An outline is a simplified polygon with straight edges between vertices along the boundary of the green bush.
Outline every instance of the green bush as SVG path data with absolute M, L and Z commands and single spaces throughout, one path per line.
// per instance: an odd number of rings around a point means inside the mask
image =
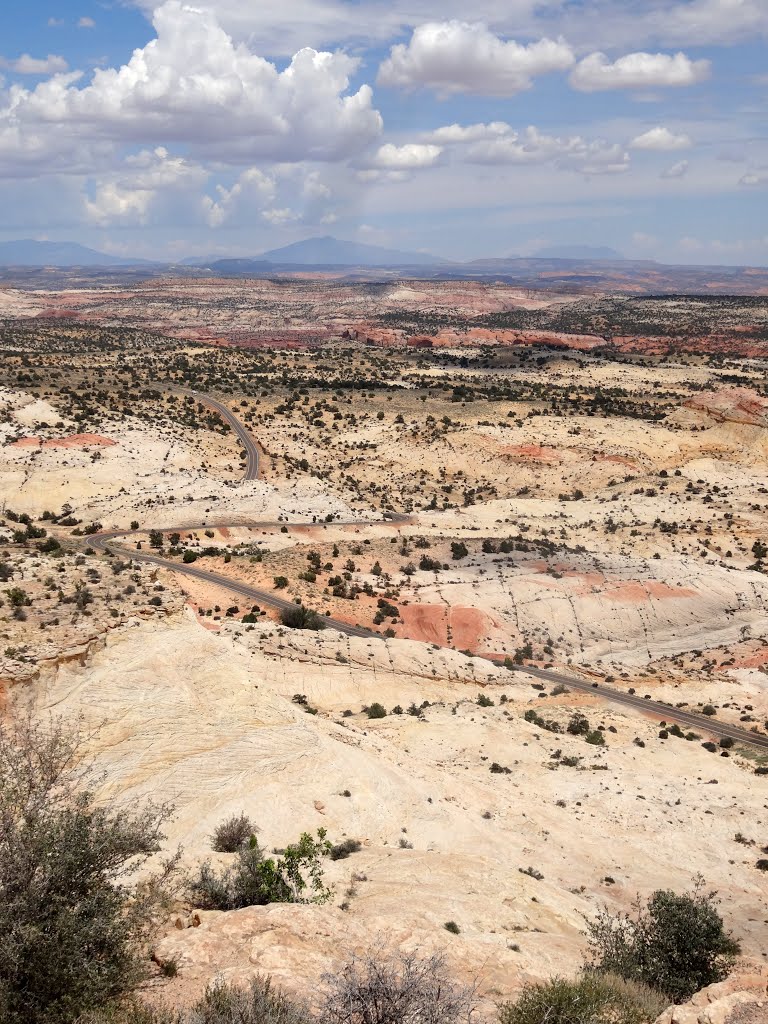
M 82 752 L 78 735 L 57 721 L 43 727 L 28 718 L 12 726 L 0 726 L 0 1019 L 5 1024 L 69 1024 L 85 1012 L 99 1008 L 131 991 L 145 976 L 148 963 L 146 945 L 152 918 L 162 905 L 175 861 L 168 863 L 163 871 L 145 877 L 140 887 L 132 884 L 132 875 L 162 848 L 163 826 L 170 816 L 169 808 L 153 805 L 115 810 L 96 803 L 91 788 L 96 781 L 79 764 Z
M 280 859 L 266 858 L 255 836 L 251 836 L 248 845 L 239 847 L 235 864 L 218 873 L 207 861 L 201 866 L 197 875 L 189 884 L 189 896 L 197 905 L 207 909 L 227 910 L 278 903 L 325 903 L 334 894 L 323 882 L 322 858 L 329 855 L 332 848 L 323 829 L 318 829 L 316 840 L 308 833 L 303 833 L 297 843 L 287 846 Z
M 386 717 L 386 709 L 379 702 L 375 702 L 366 708 L 366 712 L 368 719 L 380 719 Z
M 586 972 L 574 980 L 555 977 L 544 983 L 526 985 L 517 1001 L 500 1006 L 499 1017 L 500 1024 L 650 1024 L 665 1008 L 668 1002 L 665 998 L 646 986 L 611 975 Z
M 233 815 L 217 826 L 211 838 L 211 847 L 215 852 L 232 853 L 236 852 L 247 843 L 252 835 L 257 831 L 256 827 L 245 814 L 241 813 L 240 815 Z
M 662 992 L 676 1003 L 684 1002 L 697 991 L 727 977 L 740 950 L 739 944 L 726 929 L 717 909 L 716 894 L 703 891 L 703 879 L 698 877 L 691 892 L 680 894 L 667 890 L 654 891 L 646 906 L 637 901 L 634 917 L 624 913 L 612 914 L 604 907 L 587 929 L 592 953 L 592 966 L 601 971 L 613 972 L 626 979 L 644 982 Z
M 281 620 L 282 624 L 288 627 L 297 629 L 318 630 L 325 628 L 325 621 L 322 616 L 313 610 L 306 607 L 302 604 L 297 604 L 285 609 L 281 611 Z
M 348 838 L 337 844 L 331 846 L 330 851 L 330 859 L 334 861 L 347 858 L 353 853 L 359 852 L 362 847 L 360 840 Z

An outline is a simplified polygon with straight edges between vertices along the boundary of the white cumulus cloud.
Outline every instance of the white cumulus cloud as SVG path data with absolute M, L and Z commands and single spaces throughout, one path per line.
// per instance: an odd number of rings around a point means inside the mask
M 708 60 L 692 60 L 682 52 L 674 54 L 636 52 L 628 54 L 611 62 L 605 54 L 598 52 L 590 55 L 579 62 L 570 75 L 570 83 L 577 90 L 587 92 L 628 88 L 646 88 L 691 86 L 709 78 L 711 68 Z
M 443 145 L 459 144 L 493 139 L 507 135 L 512 132 L 510 125 L 505 122 L 491 122 L 486 124 L 480 123 L 464 126 L 457 123 L 441 127 L 428 133 L 425 137 L 428 141 Z
M 415 28 L 409 43 L 395 45 L 379 69 L 378 82 L 383 85 L 410 89 L 422 87 L 430 88 L 442 96 L 465 92 L 485 95 L 510 96 L 530 88 L 535 76 L 572 67 L 575 59 L 572 49 L 564 40 L 544 38 L 526 45 L 500 38 L 484 25 L 453 20 L 446 22 L 428 22 Z
M 558 137 L 543 133 L 533 126 L 529 126 L 522 135 L 512 130 L 498 137 L 474 143 L 469 146 L 466 153 L 466 161 L 483 164 L 523 164 L 552 163 L 558 168 L 588 175 L 618 174 L 626 172 L 630 166 L 629 155 L 621 145 L 601 139 L 587 140 L 580 136 Z
M 400 171 L 410 171 L 433 166 L 439 157 L 442 151 L 441 147 L 433 144 L 409 143 L 399 147 L 389 143 L 383 145 L 379 148 L 370 162 L 370 166 L 378 169 Z
M 690 148 L 693 142 L 686 133 L 676 134 L 666 127 L 657 126 L 634 138 L 629 144 L 630 148 L 643 150 L 666 151 L 675 151 Z
M 96 69 L 90 83 L 81 87 L 77 73 L 56 75 L 31 90 L 13 87 L 0 105 L 0 174 L 4 160 L 22 159 L 30 148 L 44 152 L 69 147 L 75 154 L 82 140 L 153 144 L 185 143 L 194 155 L 245 166 L 260 158 L 285 161 L 342 159 L 365 149 L 381 132 L 382 118 L 372 106 L 372 89 L 364 84 L 354 94 L 344 95 L 359 61 L 345 54 L 301 49 L 283 71 L 231 39 L 210 12 L 203 12 L 176 0 L 168 0 L 154 14 L 156 38 L 134 53 L 128 63 L 118 68 Z
M 18 74 L 27 75 L 50 75 L 68 71 L 68 66 L 67 62 L 62 56 L 50 54 L 43 58 L 35 58 L 25 53 L 14 60 L 0 59 L 0 68 L 5 68 Z

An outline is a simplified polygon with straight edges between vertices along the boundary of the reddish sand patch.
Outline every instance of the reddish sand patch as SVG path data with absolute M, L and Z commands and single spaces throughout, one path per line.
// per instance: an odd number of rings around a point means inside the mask
M 658 599 L 677 599 L 685 597 L 693 598 L 699 596 L 694 589 L 679 587 L 671 587 L 661 582 L 651 581 L 644 583 L 633 581 L 628 581 L 606 589 L 605 596 L 614 601 L 631 604 L 644 604 L 653 598 Z
M 494 626 L 493 620 L 485 613 L 475 608 L 456 606 L 450 608 L 440 605 L 412 604 L 399 608 L 403 624 L 397 628 L 398 637 L 439 644 L 452 644 L 456 649 L 475 651 Z
M 768 665 L 768 648 L 763 648 L 751 654 L 745 654 L 740 656 L 738 653 L 734 654 L 734 660 L 732 664 L 724 665 L 720 667 L 729 668 L 761 668 Z
M 543 446 L 532 444 L 518 445 L 506 446 L 501 449 L 499 453 L 512 459 L 520 461 L 527 461 L 550 464 L 555 464 L 561 461 L 560 455 L 556 449 L 543 447 Z
M 703 411 L 719 421 L 726 421 L 768 427 L 768 400 L 749 388 L 732 387 L 722 389 L 716 392 L 695 396 L 684 403 L 685 407 Z
M 10 444 L 14 447 L 27 447 L 38 446 L 44 448 L 81 448 L 91 445 L 95 445 L 104 447 L 117 445 L 117 441 L 95 434 L 85 433 L 72 435 L 66 437 L 43 440 L 39 437 L 22 438 Z

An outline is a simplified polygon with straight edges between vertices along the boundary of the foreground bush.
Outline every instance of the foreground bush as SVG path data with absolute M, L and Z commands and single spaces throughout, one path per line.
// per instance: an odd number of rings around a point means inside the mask
M 449 977 L 444 958 L 440 955 L 421 957 L 415 953 L 393 953 L 388 955 L 353 958 L 338 974 L 325 979 L 329 986 L 322 1009 L 321 1024 L 469 1024 L 475 1020 L 476 997 L 474 988 L 458 984 Z
M 5 1024 L 68 1024 L 84 1012 L 103 1005 L 133 989 L 144 977 L 148 960 L 144 946 L 152 915 L 160 908 L 174 864 L 167 864 L 165 874 L 152 876 L 138 888 L 129 886 L 129 879 L 160 848 L 170 809 L 151 805 L 137 810 L 121 807 L 119 812 L 95 805 L 92 789 L 96 782 L 80 764 L 80 740 L 57 722 L 45 728 L 27 719 L 16 726 L 0 727 L 0 1020 Z
M 740 950 L 739 944 L 725 928 L 723 920 L 717 911 L 716 894 L 703 891 L 703 879 L 698 877 L 691 892 L 680 894 L 665 890 L 655 891 L 645 906 L 638 902 L 634 917 L 623 913 L 613 914 L 604 908 L 587 928 L 592 954 L 592 966 L 599 970 L 612 972 L 626 979 L 641 981 L 664 993 L 674 1003 L 683 1003 L 699 990 L 727 977 Z
M 197 876 L 190 884 L 190 897 L 199 906 L 206 909 L 229 910 L 275 903 L 324 903 L 332 897 L 332 891 L 324 885 L 322 859 L 330 855 L 332 848 L 323 829 L 318 829 L 316 840 L 308 833 L 303 833 L 298 842 L 287 847 L 279 859 L 265 857 L 255 836 L 251 836 L 248 845 L 239 847 L 235 864 L 219 873 L 207 862 L 202 865 Z
M 245 845 L 258 829 L 243 812 L 239 815 L 234 815 L 217 826 L 211 838 L 212 849 L 217 852 L 230 853 L 235 852 Z
M 116 1006 L 111 1009 L 86 1015 L 77 1024 L 310 1024 L 310 1018 L 305 1009 L 273 988 L 269 979 L 256 978 L 249 987 L 242 988 L 224 983 L 217 984 L 209 988 L 199 1002 L 188 1010 L 175 1012 L 164 1009 L 153 1009 L 134 1002 Z
M 241 988 L 223 983 L 209 988 L 203 998 L 183 1017 L 183 1024 L 309 1024 L 309 1017 L 304 1009 L 291 1001 L 280 992 L 272 989 L 270 979 L 255 979 L 249 988 Z
M 625 980 L 614 975 L 586 972 L 574 981 L 556 977 L 546 982 L 526 986 L 517 1001 L 503 1005 L 499 1012 L 499 1024 L 651 1024 L 668 1005 L 668 1000 L 647 986 Z

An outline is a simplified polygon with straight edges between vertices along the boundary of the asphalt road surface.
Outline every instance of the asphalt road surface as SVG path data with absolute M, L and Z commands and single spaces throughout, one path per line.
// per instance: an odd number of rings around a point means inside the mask
M 178 386 L 173 386 L 170 390 L 194 398 L 201 403 L 214 409 L 224 421 L 228 423 L 240 440 L 246 452 L 246 467 L 243 478 L 243 482 L 259 479 L 259 462 L 260 454 L 258 446 L 251 434 L 235 415 L 225 405 L 209 395 Z
M 727 737 L 741 743 L 768 750 L 768 736 L 751 732 L 686 709 L 669 707 L 665 704 L 619 690 L 601 683 L 596 684 L 579 677 L 552 670 L 528 666 L 514 666 L 514 670 L 554 684 L 559 684 L 627 706 L 663 721 L 674 722 L 701 731 L 702 735 L 717 738 Z M 265 591 L 189 564 L 172 562 L 148 552 L 127 549 L 112 543 L 116 538 L 130 536 L 132 531 L 107 531 L 89 536 L 87 541 L 95 549 L 105 553 L 111 546 L 116 553 L 215 585 L 247 599 L 251 603 L 281 611 L 295 607 L 295 603 L 271 591 Z M 244 480 L 258 479 L 259 453 L 254 439 L 228 408 L 208 395 L 175 386 L 175 391 L 192 396 L 216 410 L 233 428 L 243 443 L 247 454 L 247 462 Z M 350 636 L 383 639 L 379 633 L 358 625 L 352 625 L 325 615 L 324 619 L 328 627 Z M 283 523 L 246 521 L 218 525 L 259 527 L 294 526 L 324 526 L 322 522 Z M 384 519 L 390 522 L 407 522 L 410 517 L 397 513 L 389 513 Z M 363 521 L 335 521 L 326 525 L 362 525 Z M 196 529 L 187 525 L 174 528 L 180 532 Z M 166 527 L 163 532 L 172 532 L 174 527 Z M 490 661 L 498 663 L 497 659 L 486 657 Z

